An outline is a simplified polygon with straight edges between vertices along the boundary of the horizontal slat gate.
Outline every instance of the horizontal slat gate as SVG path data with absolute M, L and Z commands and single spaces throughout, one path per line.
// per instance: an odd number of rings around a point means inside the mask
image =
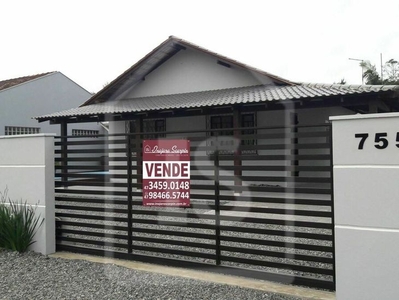
M 257 128 L 245 135 L 236 128 L 234 137 L 221 137 L 216 130 L 189 132 L 165 132 L 166 138 L 189 138 L 191 146 L 191 208 L 142 207 L 140 140 L 144 134 L 129 134 L 98 136 L 79 136 L 57 137 L 56 142 L 56 189 L 57 249 L 76 252 L 118 257 L 164 264 L 197 268 L 205 268 L 210 271 L 220 272 L 334 290 L 333 223 L 331 149 L 331 128 L 327 125 L 318 126 L 273 128 Z

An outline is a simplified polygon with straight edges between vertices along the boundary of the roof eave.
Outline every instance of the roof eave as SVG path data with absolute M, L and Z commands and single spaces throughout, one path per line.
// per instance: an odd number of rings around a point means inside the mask
M 109 91 L 112 87 L 121 81 L 132 72 L 141 65 L 160 49 L 170 42 L 171 38 L 169 38 L 155 48 L 146 55 L 132 66 L 112 81 L 101 90 L 95 94 L 89 99 L 81 105 L 78 107 L 80 107 L 96 103 L 96 100 L 101 99 L 101 96 L 105 94 L 105 92 Z

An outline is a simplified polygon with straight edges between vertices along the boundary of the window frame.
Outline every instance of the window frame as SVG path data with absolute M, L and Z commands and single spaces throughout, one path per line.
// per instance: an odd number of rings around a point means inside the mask
M 4 129 L 4 135 L 8 136 L 19 135 L 38 134 L 40 133 L 41 129 L 40 127 L 35 127 L 17 126 L 5 126 Z
M 85 129 L 72 129 L 72 136 L 87 136 L 95 138 L 100 134 L 100 132 L 99 130 Z
M 142 135 L 142 139 L 154 139 L 165 138 L 166 136 L 166 119 L 164 118 L 152 118 L 150 119 L 143 119 L 143 125 L 142 132 L 140 133 L 144 133 L 149 132 L 147 133 L 149 134 L 144 134 Z M 133 128 L 135 128 L 135 126 L 136 120 L 130 120 L 125 122 L 125 133 L 134 133 L 135 129 L 133 129 L 133 132 L 130 132 L 131 125 L 133 122 Z M 148 132 L 148 131 L 149 127 L 153 127 L 156 131 L 152 131 Z M 149 125 L 150 122 L 154 122 L 154 124 L 150 126 Z M 159 126 L 158 125 L 161 121 L 163 124 Z M 163 133 L 158 133 L 159 131 Z M 158 129 L 163 129 L 161 130 Z
M 208 115 L 206 124 L 207 130 L 214 129 L 223 129 L 223 123 L 230 125 L 224 128 L 234 128 L 234 120 L 233 113 L 226 113 L 224 114 L 216 114 Z M 248 127 L 252 128 L 257 126 L 257 117 L 256 119 L 257 113 L 255 112 L 244 112 L 240 113 L 241 123 L 242 124 L 241 128 Z M 234 136 L 234 130 L 218 131 L 216 135 L 215 132 L 211 131 L 207 131 L 207 137 L 219 136 L 221 132 L 228 136 Z M 257 149 L 244 149 L 246 150 L 241 150 L 241 154 L 248 155 L 257 154 Z M 241 129 L 241 134 L 245 134 L 256 135 L 256 129 Z M 240 144 L 246 146 L 250 144 L 245 144 L 246 141 L 251 141 L 251 144 L 251 145 L 256 146 L 257 144 L 257 139 L 249 139 L 248 140 L 242 139 Z M 243 118 L 249 115 L 253 116 L 252 117 L 252 122 L 247 126 L 245 126 Z M 218 152 L 219 154 L 226 155 L 232 155 L 236 152 L 233 150 L 223 150 Z M 220 118 L 220 123 L 221 127 L 213 126 L 213 121 L 216 118 Z M 223 117 L 229 117 L 230 121 L 226 122 L 226 120 L 223 121 Z M 206 154 L 212 154 L 215 152 L 212 150 L 208 150 Z M 212 141 L 208 140 L 207 146 L 212 146 Z M 246 131 L 252 131 L 248 133 L 242 133 Z

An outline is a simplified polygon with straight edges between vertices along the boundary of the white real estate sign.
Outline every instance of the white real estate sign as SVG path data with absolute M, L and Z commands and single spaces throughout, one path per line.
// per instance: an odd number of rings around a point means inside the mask
M 338 300 L 353 299 L 398 299 L 399 295 L 399 157 L 399 114 L 395 113 L 384 114 L 362 115 L 335 117 L 330 118 L 333 124 L 334 195 L 335 223 L 336 275 L 336 294 Z

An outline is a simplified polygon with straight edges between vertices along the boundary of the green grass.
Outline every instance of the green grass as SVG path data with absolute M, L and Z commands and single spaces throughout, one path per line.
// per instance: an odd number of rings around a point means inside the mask
M 0 248 L 4 248 L 20 252 L 24 252 L 35 242 L 33 238 L 37 230 L 43 223 L 44 219 L 35 215 L 36 208 L 22 201 L 19 202 L 13 201 L 7 197 L 7 190 L 3 193 L 1 193 L 0 206 Z

